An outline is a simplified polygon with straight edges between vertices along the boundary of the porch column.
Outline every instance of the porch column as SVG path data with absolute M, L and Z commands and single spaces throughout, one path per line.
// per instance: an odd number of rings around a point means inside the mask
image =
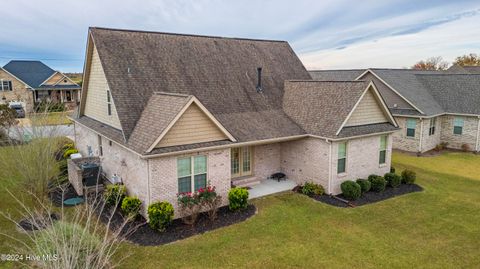
M 63 102 L 63 90 L 60 90 L 60 98 L 62 104 Z

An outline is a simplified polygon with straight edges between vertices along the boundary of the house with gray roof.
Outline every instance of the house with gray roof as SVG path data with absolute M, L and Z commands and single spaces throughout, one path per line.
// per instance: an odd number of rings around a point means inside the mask
M 390 170 L 392 137 L 398 126 L 374 83 L 367 81 L 314 81 L 288 43 L 284 41 L 216 37 L 100 28 L 89 28 L 81 103 L 74 120 L 76 145 L 83 156 L 99 156 L 107 179 L 120 179 L 126 186 L 129 194 L 139 197 L 145 206 L 157 201 L 168 201 L 177 208 L 176 194 L 195 191 L 209 184 L 214 185 L 226 204 L 228 192 L 233 185 L 250 187 L 252 197 L 274 173 L 283 172 L 289 180 L 277 183 L 290 189 L 295 185 L 309 181 L 321 184 L 327 193 L 339 194 L 342 181 L 366 177 L 371 174 L 383 175 Z
M 64 74 L 58 71 L 52 69 L 43 63 L 39 61 L 12 60 L 4 66 L 0 68 L 0 94 L 1 102 L 6 103 L 21 103 L 27 113 L 33 112 L 35 105 L 43 100 L 56 103 L 64 103 L 67 108 L 71 110 L 75 108 L 80 98 L 80 91 L 81 87 Z
M 373 81 L 381 94 L 402 130 L 397 132 L 393 136 L 393 147 L 402 150 L 421 153 L 434 149 L 439 145 L 445 145 L 450 148 L 480 152 L 480 69 L 476 67 L 467 67 L 453 66 L 447 71 L 427 71 L 407 69 L 381 69 L 373 68 L 365 70 L 346 70 L 310 71 L 312 78 L 319 80 L 330 80 Z

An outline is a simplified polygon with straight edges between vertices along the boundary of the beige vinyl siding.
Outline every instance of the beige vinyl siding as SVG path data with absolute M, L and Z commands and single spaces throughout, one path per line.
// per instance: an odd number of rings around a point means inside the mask
M 354 126 L 370 124 L 388 122 L 387 118 L 381 107 L 381 105 L 379 101 L 371 89 L 363 96 L 362 99 L 351 115 L 345 126 Z
M 115 128 L 121 129 L 120 123 L 114 103 L 112 98 L 112 111 L 111 115 L 108 115 L 107 102 L 107 95 L 108 85 L 100 60 L 97 50 L 94 46 L 91 62 L 89 70 L 89 78 L 87 87 L 85 89 L 86 99 L 84 111 L 84 115 L 85 115 Z
M 53 85 L 63 78 L 64 76 L 58 72 L 56 72 L 55 75 L 54 75 L 45 82 L 44 85 Z
M 170 146 L 191 144 L 205 142 L 216 141 L 228 139 L 227 137 L 205 113 L 193 102 L 188 109 L 184 113 L 155 147 L 166 147 Z

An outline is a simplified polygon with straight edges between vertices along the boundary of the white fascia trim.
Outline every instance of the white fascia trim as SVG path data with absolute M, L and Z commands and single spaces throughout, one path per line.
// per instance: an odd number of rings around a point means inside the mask
M 378 79 L 394 92 L 403 99 L 410 105 L 414 108 L 419 112 L 423 114 L 425 114 L 424 112 L 417 107 L 415 105 L 402 95 L 400 93 L 387 83 L 380 77 L 371 70 L 369 69 L 368 69 L 355 79 L 356 80 L 358 80 L 365 75 L 365 74 L 370 73 Z

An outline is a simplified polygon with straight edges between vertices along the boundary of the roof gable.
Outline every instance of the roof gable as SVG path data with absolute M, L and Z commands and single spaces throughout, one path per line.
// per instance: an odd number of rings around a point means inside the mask
M 41 84 L 55 73 L 55 71 L 43 63 L 39 61 L 26 61 L 12 60 L 3 67 L 3 68 L 16 77 L 31 87 L 35 88 L 40 86 Z
M 154 91 L 192 95 L 199 99 L 212 114 L 221 121 L 222 115 L 235 114 L 263 114 L 267 111 L 282 110 L 283 82 L 289 79 L 312 79 L 287 42 L 183 35 L 161 33 L 91 28 L 91 39 L 96 45 L 107 80 L 115 100 L 121 124 L 127 138 L 131 135 L 143 111 Z M 258 93 L 255 88 L 257 81 L 257 67 L 262 67 L 262 83 L 263 93 Z M 289 129 L 299 128 L 292 121 Z M 271 130 L 275 132 L 281 134 L 283 130 Z M 289 122 L 286 117 L 282 122 Z M 225 126 L 229 123 L 221 122 Z
M 369 88 L 359 100 L 358 104 L 355 106 L 347 120 L 345 126 L 354 126 L 370 124 L 389 122 L 388 115 L 387 113 L 379 101 L 379 97 L 374 94 L 373 89 Z

